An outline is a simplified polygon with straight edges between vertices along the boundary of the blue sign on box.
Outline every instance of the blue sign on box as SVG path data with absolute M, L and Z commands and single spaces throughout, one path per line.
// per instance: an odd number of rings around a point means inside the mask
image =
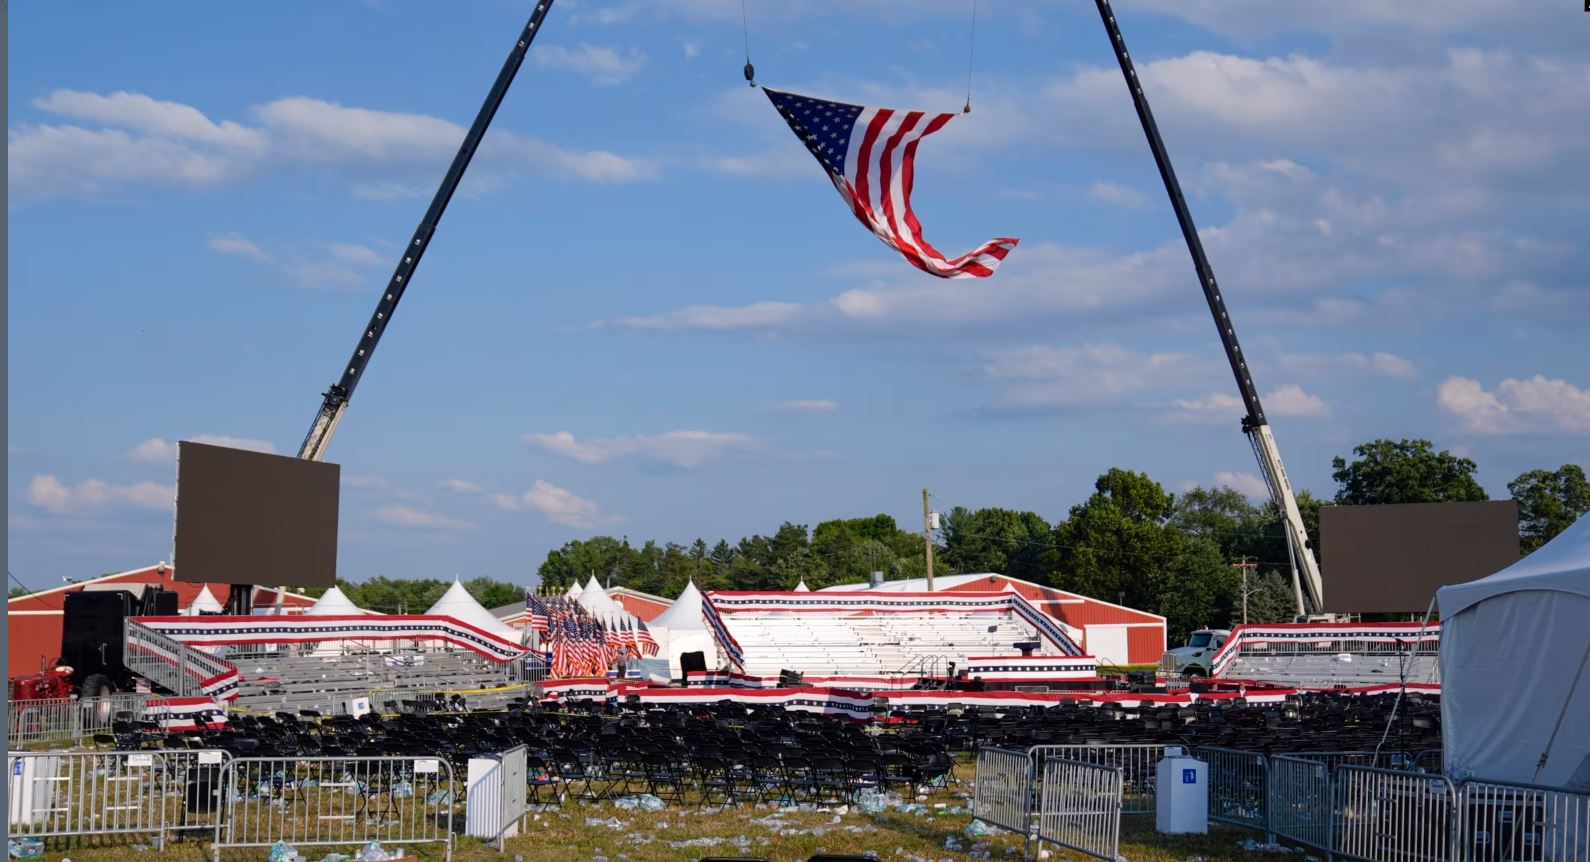
M 1182 770 L 1182 783 L 1187 784 L 1196 784 L 1197 772 L 1196 768 L 1186 768 Z

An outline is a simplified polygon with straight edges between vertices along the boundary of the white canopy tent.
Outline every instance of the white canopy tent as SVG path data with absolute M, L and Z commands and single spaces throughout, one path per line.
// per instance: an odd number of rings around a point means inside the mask
M 606 624 L 612 622 L 628 622 L 632 616 L 610 597 L 593 576 L 577 598 L 578 603 L 591 615 Z
M 677 679 L 683 676 L 679 658 L 684 652 L 700 651 L 705 653 L 706 665 L 709 669 L 718 667 L 719 661 L 715 642 L 705 623 L 702 610 L 703 596 L 691 580 L 667 610 L 647 624 L 659 647 L 659 655 L 647 662 L 656 662 L 658 671 L 666 671 L 667 679 Z M 650 671 L 651 667 L 643 662 L 642 669 Z
M 810 589 L 805 582 L 803 578 L 792 591 L 797 592 L 810 592 Z
M 338 587 L 334 586 L 322 595 L 311 608 L 305 611 L 305 615 L 316 616 L 351 615 L 365 613 L 359 608 Z
M 1484 579 L 1440 588 L 1437 595 L 1442 622 L 1440 657 L 1445 772 L 1455 779 L 1478 778 L 1590 790 L 1590 643 L 1590 516 L 1584 517 L 1528 557 Z
M 337 586 L 333 586 L 317 600 L 315 604 L 305 612 L 306 616 L 360 615 L 364 613 Z M 312 651 L 311 655 L 322 656 L 339 655 L 352 643 L 361 649 L 382 652 L 390 652 L 393 644 L 385 642 L 347 642 L 342 640 L 320 641 Z
M 571 600 L 578 600 L 582 592 L 581 586 L 576 582 L 571 584 L 564 594 L 565 597 Z
M 221 613 L 224 609 L 222 605 L 205 585 L 190 604 L 184 615 L 197 616 L 203 613 L 216 614 Z
M 479 629 L 501 636 L 515 643 L 520 643 L 521 633 L 497 618 L 475 600 L 457 579 L 425 614 L 436 616 L 448 616 Z

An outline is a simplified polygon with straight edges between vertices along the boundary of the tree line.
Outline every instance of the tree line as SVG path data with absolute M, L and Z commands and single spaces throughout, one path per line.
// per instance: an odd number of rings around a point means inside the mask
M 1244 560 L 1257 564 L 1247 580 L 1249 621 L 1288 621 L 1294 610 L 1287 543 L 1276 505 L 1255 505 L 1231 487 L 1197 487 L 1176 495 L 1142 472 L 1113 467 L 1096 479 L 1093 493 L 1053 524 L 1040 513 L 1001 508 L 950 508 L 934 540 L 935 574 L 994 572 L 1161 614 L 1174 642 L 1196 627 L 1239 623 L 1244 579 L 1232 564 Z M 550 552 L 537 571 L 545 588 L 560 589 L 594 576 L 602 582 L 672 598 L 692 579 L 703 590 L 789 590 L 803 582 L 812 589 L 866 580 L 875 570 L 891 581 L 925 575 L 924 535 L 902 529 L 889 514 L 805 524 L 785 522 L 770 535 L 685 544 L 648 540 L 637 546 L 623 538 L 603 535 L 572 541 Z M 1353 459 L 1333 458 L 1334 499 L 1325 501 L 1304 490 L 1297 495 L 1305 526 L 1318 554 L 1320 506 L 1487 500 L 1487 494 L 1474 478 L 1477 464 L 1423 440 L 1377 440 L 1353 448 Z M 1519 508 L 1521 550 L 1528 554 L 1590 509 L 1590 486 L 1582 466 L 1569 464 L 1554 470 L 1530 470 L 1507 485 Z

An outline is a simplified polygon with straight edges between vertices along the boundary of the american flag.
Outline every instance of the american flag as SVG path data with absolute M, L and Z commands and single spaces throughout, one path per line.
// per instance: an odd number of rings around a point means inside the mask
M 654 656 L 659 653 L 659 647 L 644 620 L 637 619 L 637 640 L 640 651 L 645 655 Z
M 775 107 L 820 163 L 857 218 L 886 244 L 900 252 L 910 263 L 929 273 L 943 278 L 989 277 L 1019 240 L 1014 238 L 996 238 L 958 257 L 946 258 L 922 237 L 921 225 L 911 207 L 914 161 L 919 140 L 941 129 L 955 114 L 862 107 L 763 88 Z
M 548 631 L 549 615 L 549 608 L 532 592 L 527 591 L 527 602 L 526 615 L 527 627 L 532 630 L 544 632 Z

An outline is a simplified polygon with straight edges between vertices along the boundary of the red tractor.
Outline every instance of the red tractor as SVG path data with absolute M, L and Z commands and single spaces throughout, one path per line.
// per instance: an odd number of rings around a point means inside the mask
M 117 692 L 139 690 L 140 678 L 123 664 L 125 648 L 124 619 L 134 616 L 169 616 L 177 613 L 177 594 L 154 585 L 130 584 L 127 589 L 68 592 L 64 595 L 62 641 L 58 657 L 51 668 L 35 675 L 10 680 L 11 702 L 78 696 L 83 699 L 104 697 Z

